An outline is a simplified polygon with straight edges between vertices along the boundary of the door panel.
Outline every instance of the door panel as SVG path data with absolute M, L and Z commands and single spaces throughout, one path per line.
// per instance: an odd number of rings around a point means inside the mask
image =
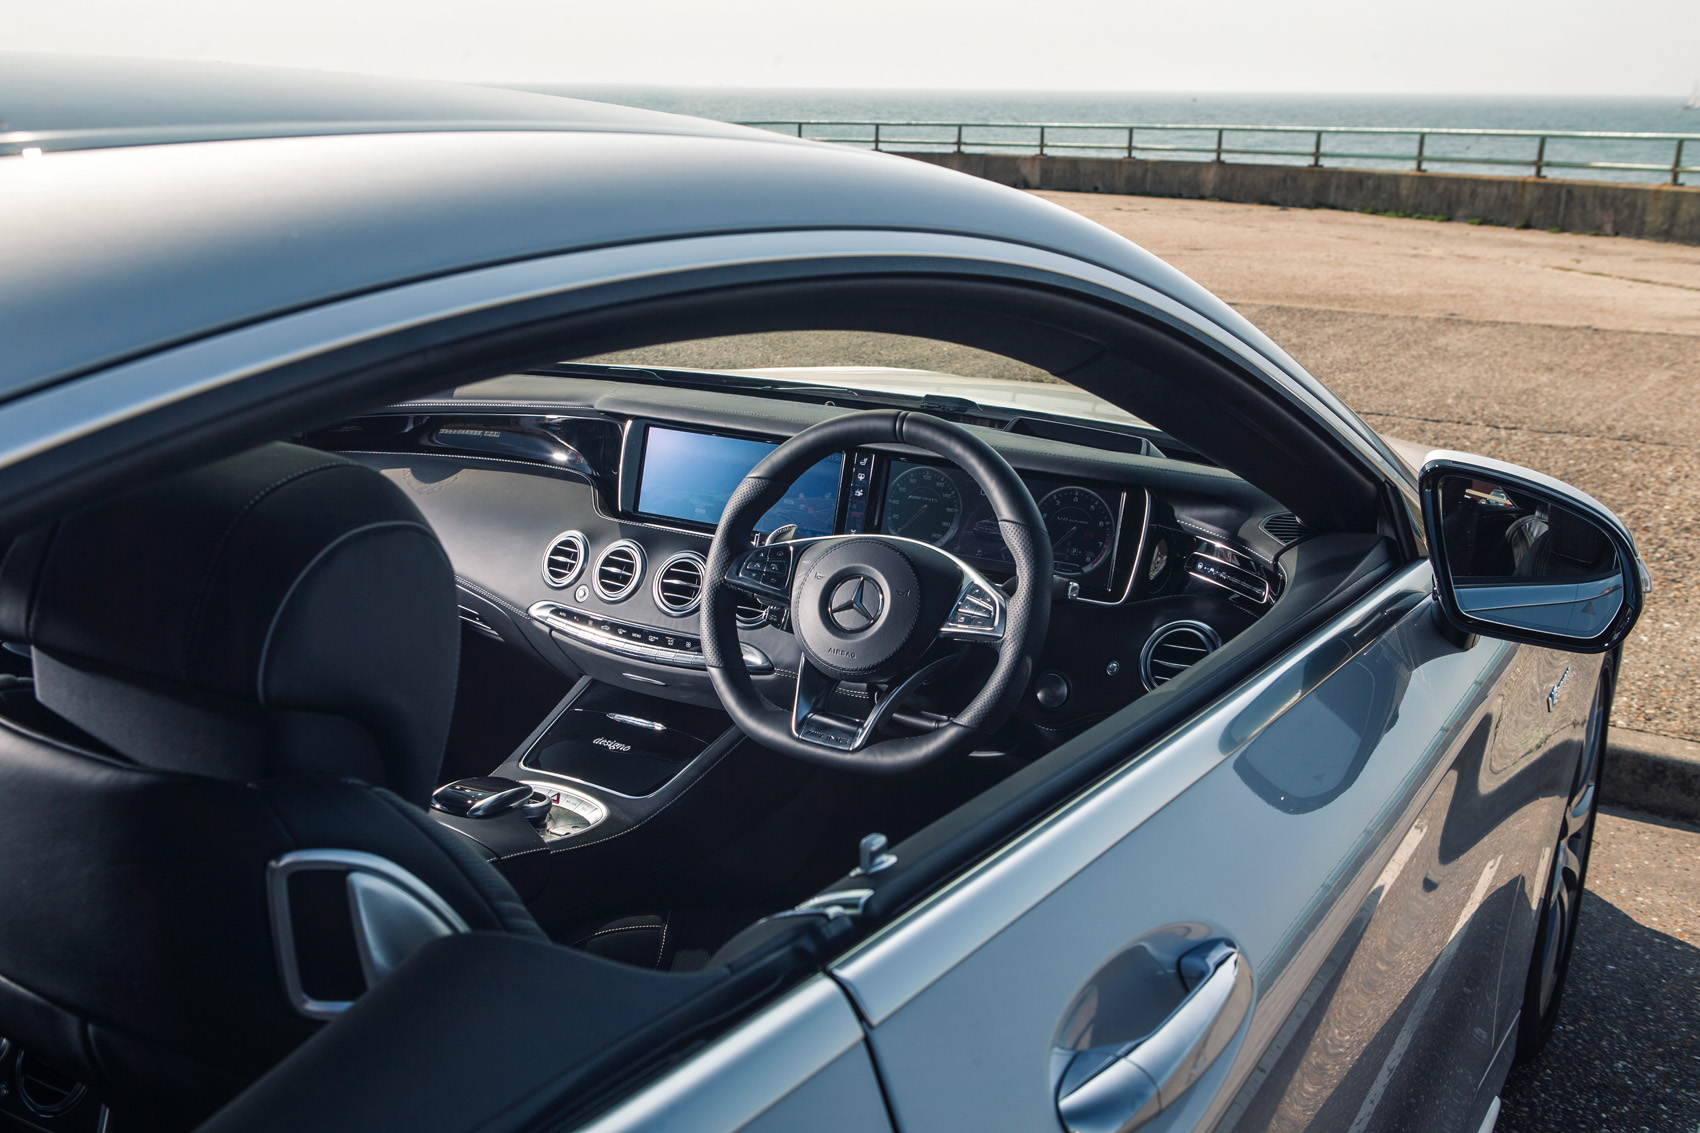
M 820 1130 L 824 1133 L 891 1133 L 891 1125 L 858 1020 L 840 988 L 827 977 L 817 976 L 588 1125 L 585 1133 L 621 1133 L 662 1130 L 672 1133 L 733 1133 L 742 1129 L 772 1133 L 792 1129 Z
M 1448 643 L 1435 628 L 1426 566 L 1419 563 L 1289 658 L 1147 753 L 836 969 L 874 1024 L 869 1038 L 901 1129 L 1055 1128 L 1065 1022 L 1095 974 L 1152 934 L 1233 941 L 1251 972 L 1255 1004 L 1245 1026 L 1197 1082 L 1143 1128 L 1382 1128 L 1402 1105 L 1402 1128 L 1454 1124 L 1470 1106 L 1506 1025 L 1496 1006 L 1506 936 L 1522 895 L 1516 858 L 1547 837 L 1535 824 L 1501 823 L 1502 807 L 1481 807 L 1477 788 L 1499 682 L 1518 648 L 1483 640 L 1467 650 Z M 1122 826 L 1097 855 L 1079 860 L 1089 841 L 1073 826 L 1105 823 L 1119 815 Z M 1517 785 L 1538 797 L 1533 775 Z
M 859 1042 L 742 1128 L 743 1133 L 791 1133 L 802 1130 L 821 1133 L 890 1133 L 891 1126 L 865 1044 Z

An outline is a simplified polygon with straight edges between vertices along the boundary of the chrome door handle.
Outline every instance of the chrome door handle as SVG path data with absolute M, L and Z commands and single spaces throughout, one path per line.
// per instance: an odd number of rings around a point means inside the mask
M 1249 969 L 1239 951 L 1227 941 L 1216 940 L 1194 949 L 1180 959 L 1180 973 L 1191 990 L 1178 1007 L 1148 1036 L 1127 1045 L 1086 1049 L 1075 1055 L 1063 1077 L 1056 1103 L 1063 1125 L 1071 1133 L 1128 1133 L 1170 1107 L 1205 1073 L 1235 1035 L 1251 1006 L 1251 979 Z

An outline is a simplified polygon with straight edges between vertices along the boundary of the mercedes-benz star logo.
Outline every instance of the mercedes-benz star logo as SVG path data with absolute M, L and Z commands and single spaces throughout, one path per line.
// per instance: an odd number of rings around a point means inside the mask
M 839 583 L 832 592 L 829 611 L 835 626 L 846 632 L 856 632 L 867 629 L 877 620 L 883 608 L 883 593 L 876 582 L 863 576 L 852 576 Z

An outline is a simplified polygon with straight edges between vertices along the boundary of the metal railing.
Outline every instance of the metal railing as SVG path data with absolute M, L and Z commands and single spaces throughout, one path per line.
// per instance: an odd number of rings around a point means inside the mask
M 797 137 L 895 152 L 1034 153 L 1040 156 L 1086 152 L 1128 158 L 1140 155 L 1197 160 L 1201 154 L 1218 163 L 1240 157 L 1277 158 L 1282 164 L 1373 163 L 1425 172 L 1456 166 L 1488 166 L 1530 169 L 1538 179 L 1557 169 L 1620 174 L 1652 174 L 1680 186 L 1684 174 L 1700 174 L 1700 165 L 1685 164 L 1685 151 L 1700 159 L 1700 134 L 1380 127 L 1335 127 L 1219 124 L 971 123 L 925 121 L 861 121 L 821 119 L 747 122 L 738 124 L 793 134 Z M 1633 147 L 1633 156 L 1645 158 L 1669 145 L 1670 160 L 1603 160 L 1601 149 Z M 1327 149 L 1325 139 L 1374 138 L 1351 149 Z M 1413 139 L 1414 151 L 1383 147 L 1368 152 L 1376 142 L 1395 143 L 1400 139 Z M 1288 136 L 1304 136 L 1309 143 L 1302 148 L 1276 148 Z M 1171 140 L 1158 143 L 1141 135 L 1166 134 Z

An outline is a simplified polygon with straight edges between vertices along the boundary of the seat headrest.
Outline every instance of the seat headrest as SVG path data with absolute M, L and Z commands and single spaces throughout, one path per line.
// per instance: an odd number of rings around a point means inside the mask
M 459 631 L 453 571 L 431 528 L 403 492 L 377 472 L 341 457 L 287 444 L 271 444 L 98 505 L 20 536 L 0 563 L 0 638 L 33 646 L 38 699 L 54 711 L 137 763 L 225 778 L 252 779 L 289 774 L 326 774 L 360 778 L 422 803 L 434 783 L 448 729 L 458 668 Z

